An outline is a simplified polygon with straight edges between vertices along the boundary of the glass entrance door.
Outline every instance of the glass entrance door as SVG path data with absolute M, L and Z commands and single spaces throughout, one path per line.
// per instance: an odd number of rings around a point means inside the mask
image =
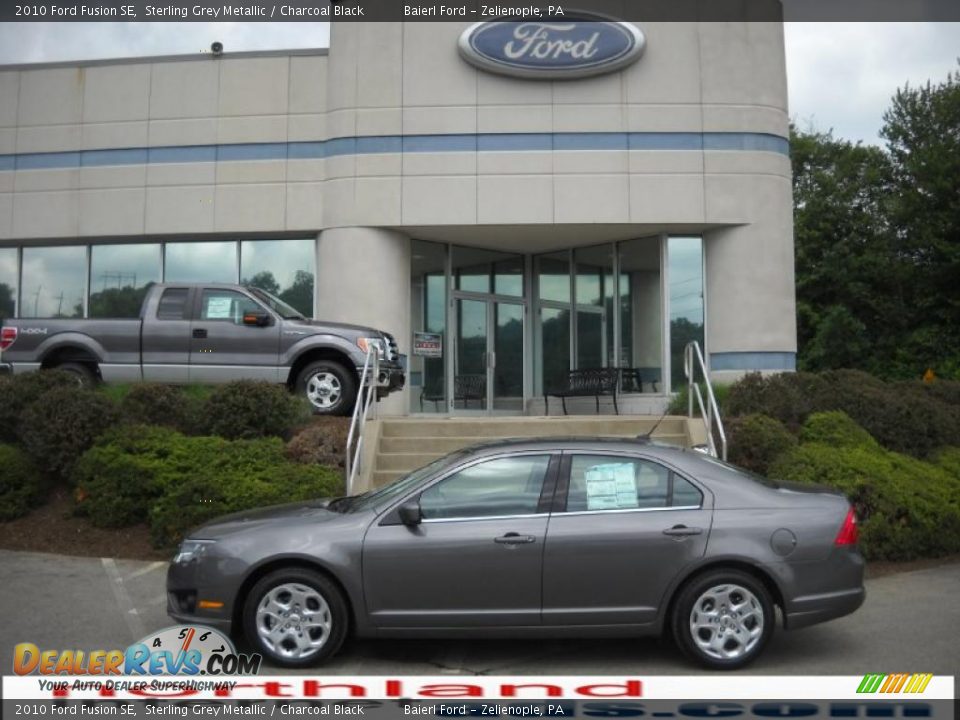
M 453 411 L 457 413 L 522 414 L 524 410 L 524 305 L 520 302 L 503 301 L 498 299 L 459 295 L 454 297 L 455 340 L 450 393 Z

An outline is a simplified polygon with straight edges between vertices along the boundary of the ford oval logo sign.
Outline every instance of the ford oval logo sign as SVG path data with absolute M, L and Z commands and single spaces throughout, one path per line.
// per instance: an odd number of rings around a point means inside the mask
M 578 20 L 527 21 L 497 21 L 477 23 L 464 31 L 459 40 L 459 50 L 464 59 L 478 67 L 494 73 L 529 78 L 578 78 L 610 72 L 622 68 L 638 59 L 645 48 L 645 37 L 641 30 L 633 24 L 608 20 Z

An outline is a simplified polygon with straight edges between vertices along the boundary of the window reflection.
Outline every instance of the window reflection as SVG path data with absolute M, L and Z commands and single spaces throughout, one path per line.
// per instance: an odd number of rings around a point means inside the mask
M 61 247 L 23 248 L 22 289 L 21 317 L 36 318 L 83 318 L 86 287 L 86 246 Z
M 661 276 L 660 269 L 660 239 L 656 236 L 619 243 L 620 276 L 619 281 L 620 305 L 620 367 L 631 369 L 633 377 L 625 380 L 625 386 L 630 381 L 646 392 L 663 391 L 661 376 L 662 340 Z
M 202 282 L 237 283 L 237 243 L 233 241 L 220 241 L 218 242 L 185 242 L 167 243 L 165 247 L 165 282 Z
M 149 286 L 161 280 L 161 253 L 159 244 L 136 244 L 132 245 L 112 245 L 92 246 L 91 253 L 89 316 L 95 318 L 137 318 Z
M 314 293 L 315 242 L 311 239 L 267 240 L 247 241 L 241 242 L 241 283 L 260 288 L 274 295 L 308 317 L 313 317 Z
M 446 412 L 445 354 L 447 350 L 446 323 L 446 259 L 447 255 L 446 246 L 441 244 L 414 240 L 411 246 L 411 325 L 414 333 L 434 333 L 439 335 L 439 350 L 431 349 L 425 341 L 432 339 L 421 335 L 419 349 L 415 343 L 409 360 L 410 384 L 413 390 L 410 395 L 411 412 Z
M 522 297 L 524 290 L 523 278 L 524 274 L 523 256 L 476 248 L 457 247 L 453 249 L 453 269 L 455 289 L 467 292 L 487 293 L 518 297 Z
M 0 319 L 16 317 L 17 291 L 17 248 L 2 248 L 0 252 Z
M 683 354 L 685 346 L 695 339 L 703 348 L 704 340 L 703 256 L 702 251 L 702 239 L 698 237 L 671 237 L 668 242 L 670 323 L 671 382 L 675 389 L 680 387 L 684 381 L 683 364 Z

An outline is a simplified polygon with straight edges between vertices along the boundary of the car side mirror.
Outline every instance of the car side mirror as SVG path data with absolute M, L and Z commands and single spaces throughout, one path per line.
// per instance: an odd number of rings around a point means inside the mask
M 270 315 L 266 313 L 245 313 L 243 317 L 243 324 L 246 326 L 264 327 L 270 325 Z
M 399 506 L 398 511 L 398 515 L 400 520 L 404 525 L 411 526 L 419 525 L 422 521 L 422 514 L 418 500 L 412 500 L 406 502 Z

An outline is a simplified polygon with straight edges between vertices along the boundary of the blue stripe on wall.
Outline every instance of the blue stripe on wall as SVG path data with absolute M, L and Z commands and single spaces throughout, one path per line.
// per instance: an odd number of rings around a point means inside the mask
M 791 371 L 796 370 L 796 354 L 792 352 L 761 352 L 733 352 L 711 353 L 710 358 L 710 370 L 715 371 L 730 370 L 735 371 L 768 370 Z
M 651 150 L 694 151 L 704 150 L 772 152 L 789 155 L 789 141 L 783 137 L 761 133 L 613 132 L 584 132 L 580 133 L 503 133 L 368 136 L 335 138 L 324 141 L 314 141 L 102 149 L 66 152 L 32 153 L 0 155 L 0 171 L 19 169 L 57 169 L 137 164 L 294 159 L 313 159 L 371 153 L 568 151 Z

